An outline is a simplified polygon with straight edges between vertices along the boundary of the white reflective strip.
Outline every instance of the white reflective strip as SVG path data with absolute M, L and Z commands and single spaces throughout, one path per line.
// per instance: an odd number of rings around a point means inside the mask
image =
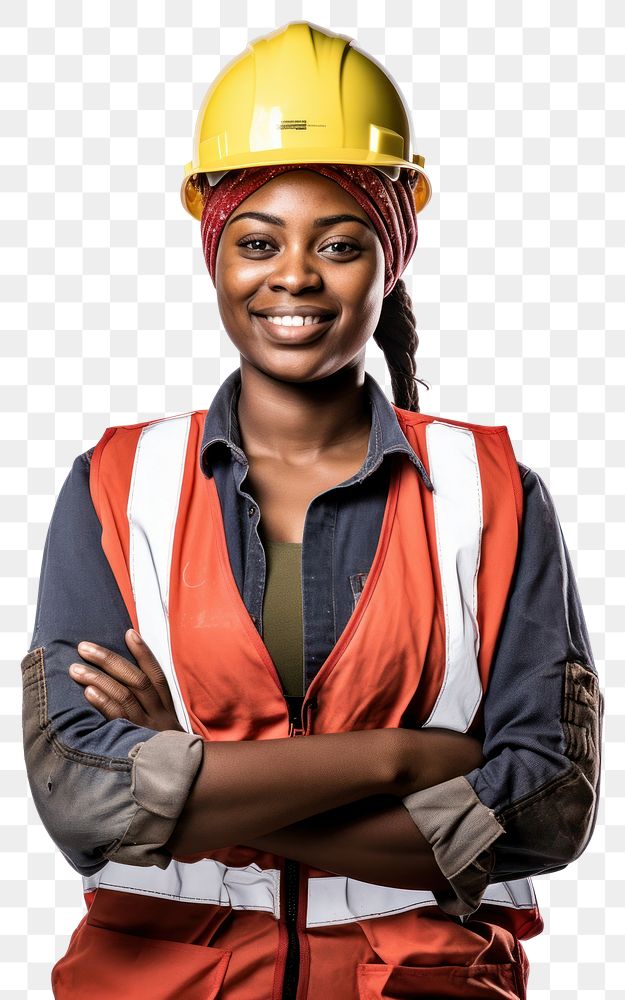
M 531 878 L 524 878 L 498 883 L 493 883 L 487 887 L 482 899 L 482 903 L 488 903 L 521 909 L 534 907 L 538 905 Z
M 427 425 L 426 436 L 430 475 L 434 486 L 433 499 L 446 635 L 446 651 L 445 674 L 432 713 L 422 725 L 446 728 L 466 733 L 479 706 L 482 690 L 477 661 L 480 639 L 477 618 L 477 577 L 480 560 L 483 515 L 481 481 L 474 437 L 470 430 L 434 420 Z
M 435 896 L 429 890 L 414 890 L 378 885 L 340 876 L 309 878 L 306 927 L 311 927 L 346 923 L 361 919 L 384 916 L 402 912 L 422 906 L 436 904 Z
M 363 882 L 345 877 L 309 877 L 306 927 L 313 927 L 353 922 L 358 920 L 392 915 L 425 906 L 438 905 L 434 894 L 428 890 L 415 890 L 390 887 Z M 537 906 L 531 880 L 525 878 L 505 883 L 495 883 L 487 887 L 481 902 L 523 909 Z
M 83 892 L 100 888 L 170 899 L 181 903 L 188 902 L 218 905 L 243 910 L 258 910 L 270 913 L 278 920 L 280 913 L 280 869 L 262 869 L 254 863 L 240 867 L 229 867 L 212 859 L 203 859 L 194 863 L 184 863 L 173 859 L 165 870 L 155 866 L 132 866 L 111 861 L 99 872 L 91 876 L 83 876 Z
M 265 911 L 278 919 L 280 915 L 280 869 L 262 869 L 254 863 L 241 867 L 228 867 L 210 858 L 189 864 L 173 860 L 167 868 L 124 865 L 110 861 L 100 872 L 82 879 L 84 893 L 100 888 L 188 902 L 228 906 L 234 909 Z M 344 877 L 309 878 L 306 927 L 312 927 L 346 923 L 390 915 L 425 906 L 437 905 L 435 895 L 428 890 L 414 890 L 383 886 Z M 537 903 L 531 879 L 522 879 L 488 885 L 481 902 L 520 909 L 536 907 Z
M 176 524 L 191 417 L 183 415 L 158 421 L 143 428 L 137 444 L 127 509 L 130 533 L 130 575 L 138 618 L 139 630 L 166 675 L 178 719 L 188 733 L 192 730 L 174 667 L 171 649 L 168 612 L 170 574 L 174 533 Z

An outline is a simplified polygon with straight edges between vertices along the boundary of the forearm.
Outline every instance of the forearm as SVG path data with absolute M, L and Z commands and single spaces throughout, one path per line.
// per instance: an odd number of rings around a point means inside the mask
M 446 889 L 450 886 L 437 864 L 429 841 L 425 838 L 402 802 L 392 795 L 376 795 L 269 833 L 248 843 L 253 847 L 277 853 L 333 873 L 365 881 L 403 888 L 430 889 Z M 439 729 L 407 734 L 410 740 L 420 740 L 422 751 L 420 765 L 408 772 L 405 785 L 400 794 L 406 795 L 466 773 L 467 769 L 483 761 L 481 749 L 476 740 L 463 734 Z
M 232 844 L 245 844 L 254 838 L 323 812 L 368 796 L 396 791 L 398 773 L 393 739 L 398 731 L 388 729 L 314 735 L 305 738 L 235 741 L 205 741 L 203 751 L 203 761 L 172 836 L 166 846 L 175 856 L 205 853 Z
M 476 740 L 463 734 L 441 729 L 422 730 L 388 729 L 317 735 L 278 740 L 205 743 L 203 762 L 175 829 L 166 846 L 175 857 L 206 853 L 233 844 L 249 844 L 252 840 L 349 803 L 379 795 L 406 795 L 460 774 L 481 762 L 481 748 Z M 396 810 L 394 819 L 408 831 L 402 813 Z M 403 805 L 397 803 L 410 823 L 414 825 Z
M 411 818 L 404 805 L 392 796 L 379 795 L 321 814 L 246 842 L 250 846 L 297 860 L 329 872 L 368 882 L 401 888 L 432 889 L 450 888 L 436 862 L 431 847 Z

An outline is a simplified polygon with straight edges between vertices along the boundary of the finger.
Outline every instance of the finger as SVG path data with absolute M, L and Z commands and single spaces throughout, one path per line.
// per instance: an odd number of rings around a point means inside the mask
M 128 629 L 125 635 L 126 642 L 146 676 L 150 679 L 152 685 L 158 693 L 162 703 L 168 710 L 174 711 L 170 688 L 164 672 L 150 648 L 142 637 L 133 629 Z
M 120 704 L 109 698 L 100 690 L 92 685 L 85 688 L 85 696 L 89 701 L 96 708 L 109 720 L 117 718 L 129 718 L 125 714 Z M 134 721 L 130 718 L 129 721 Z
M 106 704 L 111 711 L 115 706 L 115 713 L 109 717 L 117 717 L 122 716 L 138 724 L 142 724 L 145 717 L 145 712 L 131 691 L 108 675 L 97 670 L 93 667 L 86 667 L 81 664 L 73 663 L 69 669 L 70 676 L 78 683 L 85 686 L 85 694 L 92 696 L 88 699 L 100 709 L 101 704 Z
M 77 648 L 79 653 L 82 657 L 93 661 L 101 671 L 110 677 L 118 681 L 133 693 L 137 702 L 149 714 L 163 708 L 159 692 L 155 690 L 149 677 L 143 670 L 140 664 L 136 665 L 112 650 L 94 643 L 88 643 L 80 642 Z

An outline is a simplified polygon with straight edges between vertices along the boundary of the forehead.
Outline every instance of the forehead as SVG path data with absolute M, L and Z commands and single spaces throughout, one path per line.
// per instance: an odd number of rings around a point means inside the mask
M 261 204 L 266 205 L 272 202 L 280 201 L 284 203 L 305 199 L 331 200 L 338 205 L 354 207 L 357 203 L 353 197 L 334 180 L 314 171 L 297 169 L 287 171 L 272 178 L 252 193 L 240 204 L 251 205 Z
M 268 181 L 238 204 L 227 223 L 227 228 L 232 224 L 236 225 L 238 218 L 257 214 L 264 217 L 258 221 L 270 221 L 277 225 L 295 224 L 319 226 L 341 221 L 359 222 L 369 229 L 373 228 L 367 215 L 352 195 L 332 179 L 310 170 L 296 170 L 280 174 Z

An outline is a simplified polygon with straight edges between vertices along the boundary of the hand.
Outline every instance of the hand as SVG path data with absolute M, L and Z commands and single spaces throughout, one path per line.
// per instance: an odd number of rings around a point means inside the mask
M 85 685 L 85 698 L 108 719 L 124 718 L 140 726 L 160 730 L 172 730 L 185 731 L 178 721 L 166 678 L 154 655 L 143 640 L 134 638 L 134 630 L 130 629 L 125 634 L 125 641 L 138 663 L 138 668 L 129 660 L 103 646 L 80 642 L 77 649 L 81 657 L 97 665 L 98 669 L 75 663 L 70 665 L 69 674 L 77 683 Z

